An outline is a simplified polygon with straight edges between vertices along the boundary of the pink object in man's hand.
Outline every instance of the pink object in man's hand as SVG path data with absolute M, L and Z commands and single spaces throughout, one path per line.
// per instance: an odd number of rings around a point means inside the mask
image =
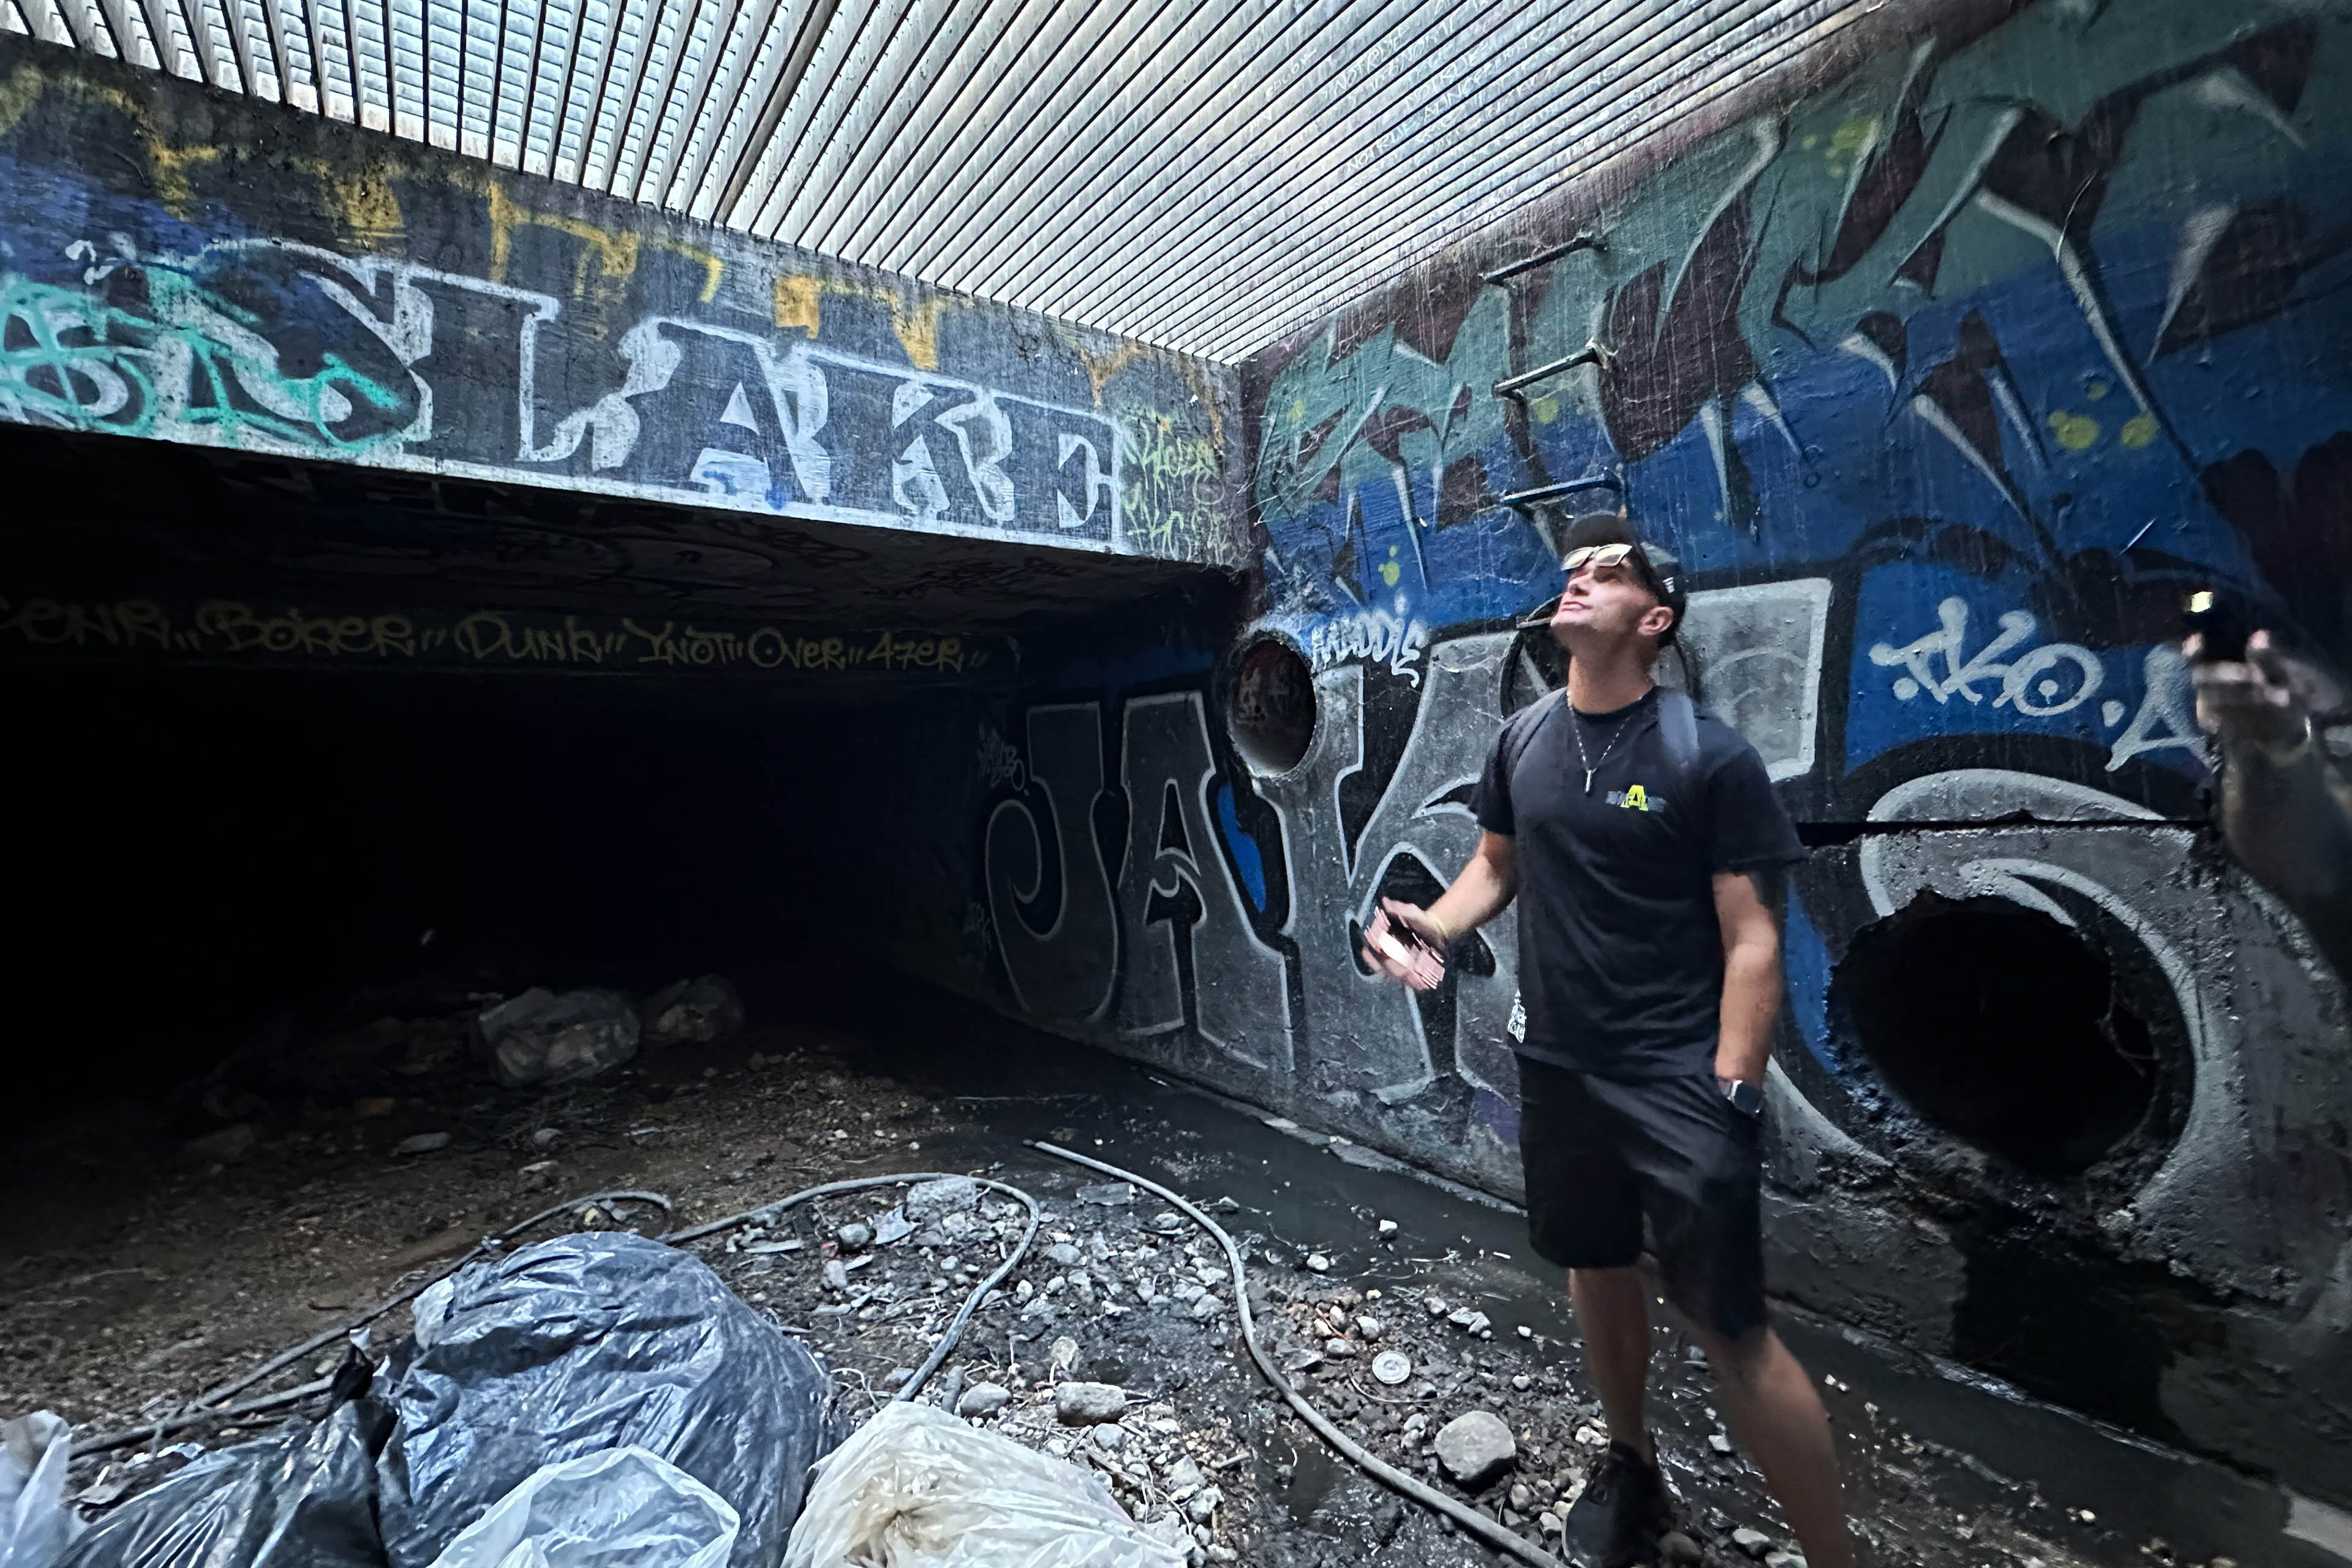
M 1403 979 L 1415 989 L 1429 990 L 1442 983 L 1444 973 L 1444 956 L 1412 929 L 1391 921 L 1385 908 L 1378 912 L 1366 931 L 1366 940 L 1376 952 L 1404 971 Z

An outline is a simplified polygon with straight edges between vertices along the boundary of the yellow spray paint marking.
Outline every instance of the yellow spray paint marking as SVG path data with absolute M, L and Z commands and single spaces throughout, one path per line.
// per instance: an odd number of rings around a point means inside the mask
M 579 219 L 536 211 L 512 199 L 500 181 L 493 177 L 483 184 L 492 234 L 489 278 L 493 281 L 505 282 L 515 231 L 521 226 L 542 226 L 582 241 L 584 247 L 576 267 L 573 286 L 575 295 L 588 292 L 590 264 L 593 262 L 605 292 L 615 294 L 635 274 L 644 245 L 667 250 L 702 266 L 706 276 L 698 299 L 706 304 L 715 297 L 725 264 L 711 251 L 663 237 L 609 231 Z
M 1825 164 L 1832 174 L 1842 177 L 1857 159 L 1866 154 L 1877 141 L 1880 126 L 1875 116 L 1858 114 L 1847 118 L 1832 133 L 1824 157 Z
M 2085 386 L 2085 396 L 2092 401 L 2103 400 L 2110 389 L 2108 384 L 2103 378 L 2092 377 Z
M 1391 546 L 1389 550 L 1389 559 L 1380 564 L 1379 574 L 1387 586 L 1394 588 L 1400 581 L 1402 574 L 1401 563 L 1397 560 L 1398 547 Z
M 1557 396 L 1546 394 L 1529 401 L 1529 412 L 1539 424 L 1548 424 L 1557 421 L 1561 412 L 1561 405 Z
M 2147 447 L 2155 440 L 2158 433 L 2158 424 L 2152 413 L 2142 412 L 2125 422 L 2119 432 L 2119 440 L 2124 447 L 2136 449 Z
M 931 372 L 938 369 L 938 331 L 946 300 L 937 295 L 919 297 L 911 307 L 901 290 L 884 285 L 786 274 L 778 278 L 773 288 L 773 310 L 778 326 L 803 326 L 813 339 L 819 334 L 823 291 L 829 286 L 836 293 L 873 300 L 885 305 L 890 313 L 893 330 L 914 368 Z
M 2096 443 L 2103 432 L 2096 419 L 2062 410 L 2050 415 L 2048 421 L 2057 441 L 2064 449 L 2082 452 Z
M 216 145 L 174 146 L 159 130 L 148 107 L 125 91 L 67 77 L 49 79 L 30 64 L 18 68 L 0 89 L 0 136 L 5 136 L 52 89 L 63 90 L 114 107 L 132 121 L 142 135 L 152 171 L 155 197 L 175 216 L 187 217 L 193 209 L 194 195 L 189 169 L 216 160 L 224 150 Z
M 1110 379 L 1135 359 L 1149 353 L 1145 345 L 1130 342 L 1118 343 L 1107 353 L 1094 353 L 1083 342 L 1073 344 L 1087 374 L 1096 406 L 1102 406 L 1105 387 Z
M 340 211 L 345 230 L 355 238 L 365 239 L 398 236 L 405 224 L 392 181 L 400 171 L 387 159 L 374 158 L 350 168 L 342 168 L 325 159 L 288 159 L 289 166 L 300 169 L 317 178 L 325 199 Z
M 174 144 L 159 127 L 149 106 L 125 91 L 67 77 L 45 78 L 31 66 L 20 67 L 0 88 L 0 136 L 5 136 L 47 91 L 60 90 L 112 107 L 131 121 L 138 130 L 152 174 L 152 189 L 158 201 L 173 215 L 186 217 L 194 211 L 193 169 L 219 160 L 224 149 L 212 143 Z M 310 175 L 318 181 L 327 205 L 338 210 L 350 234 L 361 239 L 399 234 L 404 221 L 391 183 L 395 168 L 387 159 L 372 159 L 347 169 L 323 158 L 280 155 L 269 161 Z
M 778 328 L 801 328 L 811 340 L 818 337 L 821 327 L 821 289 L 816 279 L 802 275 L 778 275 L 773 286 L 773 318 Z

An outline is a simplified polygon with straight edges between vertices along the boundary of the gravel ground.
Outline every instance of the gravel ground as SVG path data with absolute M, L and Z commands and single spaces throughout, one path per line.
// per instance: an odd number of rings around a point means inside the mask
M 470 1245 L 571 1195 L 624 1187 L 665 1194 L 679 1226 L 740 1211 L 818 1183 L 935 1169 L 972 1171 L 1030 1191 L 1046 1210 L 1037 1244 L 924 1392 L 988 1428 L 1099 1473 L 1134 1516 L 1205 1560 L 1301 1568 L 1346 1563 L 1487 1563 L 1498 1556 L 1346 1467 L 1276 1400 L 1243 1354 L 1226 1259 L 1209 1236 L 1158 1201 L 1023 1145 L 1039 1132 L 1171 1184 L 1213 1210 L 1242 1246 L 1263 1342 L 1311 1401 L 1380 1456 L 1546 1544 L 1602 1450 L 1597 1412 L 1563 1310 L 1504 1248 L 1431 1235 L 1454 1201 L 1397 1177 L 1346 1169 L 1293 1132 L 1108 1062 L 1130 1089 L 950 1096 L 919 1074 L 878 1069 L 871 1032 L 801 1024 L 651 1052 L 602 1079 L 539 1093 L 490 1088 L 447 1017 L 375 1026 L 301 1053 L 303 1081 L 215 1079 L 205 1098 L 86 1110 L 14 1134 L 16 1178 L 0 1222 L 0 1415 L 49 1407 L 89 1432 L 155 1423 L 198 1393 L 450 1266 Z M 823 1353 L 853 1422 L 887 1399 L 1026 1226 L 1022 1206 L 992 1194 L 908 1221 L 895 1186 L 804 1204 L 771 1222 L 693 1244 L 741 1296 Z M 1825 1388 L 1853 1477 L 1853 1513 L 1881 1563 L 1985 1568 L 2179 1562 L 2166 1543 L 2093 1516 L 1991 1465 L 1912 1437 L 1875 1402 L 1832 1375 Z M 1791 1544 L 1757 1476 L 1719 1426 L 1700 1354 L 1662 1323 L 1654 1418 L 1683 1519 L 1665 1562 L 1780 1564 Z M 1514 1462 L 1474 1493 L 1454 1484 L 1433 1444 L 1445 1424 L 1484 1409 L 1509 1429 Z M 120 1500 L 179 1461 L 149 1441 L 74 1468 L 86 1497 Z M 529 1238 L 600 1226 L 661 1231 L 658 1209 L 625 1202 L 569 1206 Z M 1055 1413 L 1064 1385 L 1076 1381 L 1120 1390 L 1117 1420 L 1074 1425 Z M 174 1433 L 167 1441 L 218 1446 L 286 1418 L 281 1412 Z M 259 1386 L 286 1388 L 332 1368 L 325 1351 Z M 1401 1224 L 1359 1196 L 1377 1189 L 1424 1211 Z M 374 1326 L 379 1351 L 409 1327 L 402 1308 Z

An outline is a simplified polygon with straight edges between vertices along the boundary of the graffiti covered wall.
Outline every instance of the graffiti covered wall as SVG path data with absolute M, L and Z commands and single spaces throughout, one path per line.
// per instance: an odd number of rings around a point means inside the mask
M 2352 1047 L 2339 973 L 2344 933 L 2314 929 L 2232 864 L 2204 826 L 2211 778 L 2177 647 L 2184 593 L 2210 586 L 2326 658 L 2351 664 L 2352 187 L 2352 22 L 2331 7 L 2044 0 L 1990 27 L 1919 34 L 1733 123 L 1678 136 L 1268 352 L 1244 370 L 1253 501 L 1266 534 L 1265 602 L 1220 655 L 1075 658 L 979 731 L 972 960 L 1023 1015 L 1181 1070 L 1316 1126 L 1505 1192 L 1516 1185 L 1511 920 L 1496 921 L 1444 991 L 1418 1003 L 1360 972 L 1353 936 L 1381 892 L 1424 899 L 1457 869 L 1475 836 L 1465 801 L 1501 717 L 1558 680 L 1556 664 L 1513 627 L 1559 592 L 1553 542 L 1507 494 L 1612 473 L 1694 573 L 1687 680 L 1756 744 L 1815 849 L 1794 887 L 1773 1118 L 1773 1279 L 1789 1296 L 2161 1436 L 2352 1501 L 2328 1455 L 2352 1437 Z M 1483 277 L 1582 233 L 1598 241 L 1492 280 Z
M 104 60 L 0 37 L 0 419 L 821 521 L 998 538 L 1230 567 L 1247 559 L 1224 466 L 1231 377 L 1205 363 L 797 252 Z

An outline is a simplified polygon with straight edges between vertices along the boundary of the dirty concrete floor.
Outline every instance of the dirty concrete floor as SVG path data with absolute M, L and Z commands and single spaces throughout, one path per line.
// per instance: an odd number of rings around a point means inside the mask
M 934 1390 L 995 1381 L 1014 1393 L 992 1426 L 1101 1470 L 1137 1516 L 1173 1520 L 1195 1500 L 1185 1458 L 1223 1500 L 1195 1534 L 1218 1560 L 1294 1568 L 1357 1561 L 1473 1565 L 1500 1558 L 1352 1470 L 1276 1402 L 1243 1355 L 1220 1254 L 1206 1236 L 1148 1195 L 1106 1204 L 1103 1179 L 1027 1146 L 1049 1138 L 1214 1205 L 1244 1252 L 1263 1340 L 1312 1400 L 1385 1459 L 1442 1485 L 1428 1438 L 1466 1409 L 1494 1409 L 1518 1436 L 1518 1467 L 1472 1500 L 1537 1540 L 1598 1457 L 1597 1409 L 1556 1284 L 1525 1255 L 1517 1216 L 1497 1204 L 1430 1183 L 1374 1156 L 900 984 L 905 1008 L 887 1026 L 839 1019 L 764 1025 L 722 1043 L 674 1047 L 598 1080 L 538 1093 L 494 1089 L 462 1054 L 413 1047 L 394 1093 L 248 1100 L 234 1107 L 256 1137 L 234 1161 L 189 1151 L 185 1123 L 138 1104 L 93 1108 L 12 1134 L 17 1176 L 0 1225 L 0 1415 L 53 1407 L 87 1432 L 153 1422 L 194 1394 L 446 1268 L 467 1246 L 572 1194 L 629 1187 L 667 1194 L 684 1226 L 825 1182 L 929 1169 L 982 1173 L 1034 1194 L 1049 1214 L 1035 1250 L 933 1382 Z M 1878 1563 L 1959 1568 L 2337 1561 L 2278 1533 L 2286 1503 L 2269 1487 L 2012 1397 L 1990 1384 L 1788 1313 L 1781 1328 L 1822 1383 L 1851 1475 L 1852 1510 Z M 997 1259 L 1011 1205 L 970 1237 L 908 1236 L 825 1283 L 838 1226 L 879 1219 L 898 1195 L 890 1188 L 805 1205 L 759 1234 L 715 1237 L 695 1247 L 749 1300 L 824 1353 L 854 1418 L 872 1409 Z M 1746 1562 L 1730 1534 L 1744 1528 L 1787 1545 L 1780 1515 L 1717 1421 L 1702 1359 L 1662 1320 L 1653 1401 L 1662 1452 L 1692 1542 L 1706 1563 Z M 1117 1453 L 1052 1419 L 1052 1384 L 1066 1375 L 1119 1384 L 1136 1403 Z M 620 1203 L 586 1218 L 659 1231 L 656 1210 Z M 1413 1363 L 1398 1385 L 1371 1375 L 1372 1356 L 1393 1349 Z M 174 1434 L 215 1446 L 283 1417 Z M 325 1352 L 260 1385 L 287 1387 L 326 1369 Z M 404 1308 L 376 1325 L 379 1348 L 407 1328 Z M 402 1142 L 437 1132 L 446 1146 L 398 1155 Z M 571 1212 L 531 1237 L 580 1225 Z

